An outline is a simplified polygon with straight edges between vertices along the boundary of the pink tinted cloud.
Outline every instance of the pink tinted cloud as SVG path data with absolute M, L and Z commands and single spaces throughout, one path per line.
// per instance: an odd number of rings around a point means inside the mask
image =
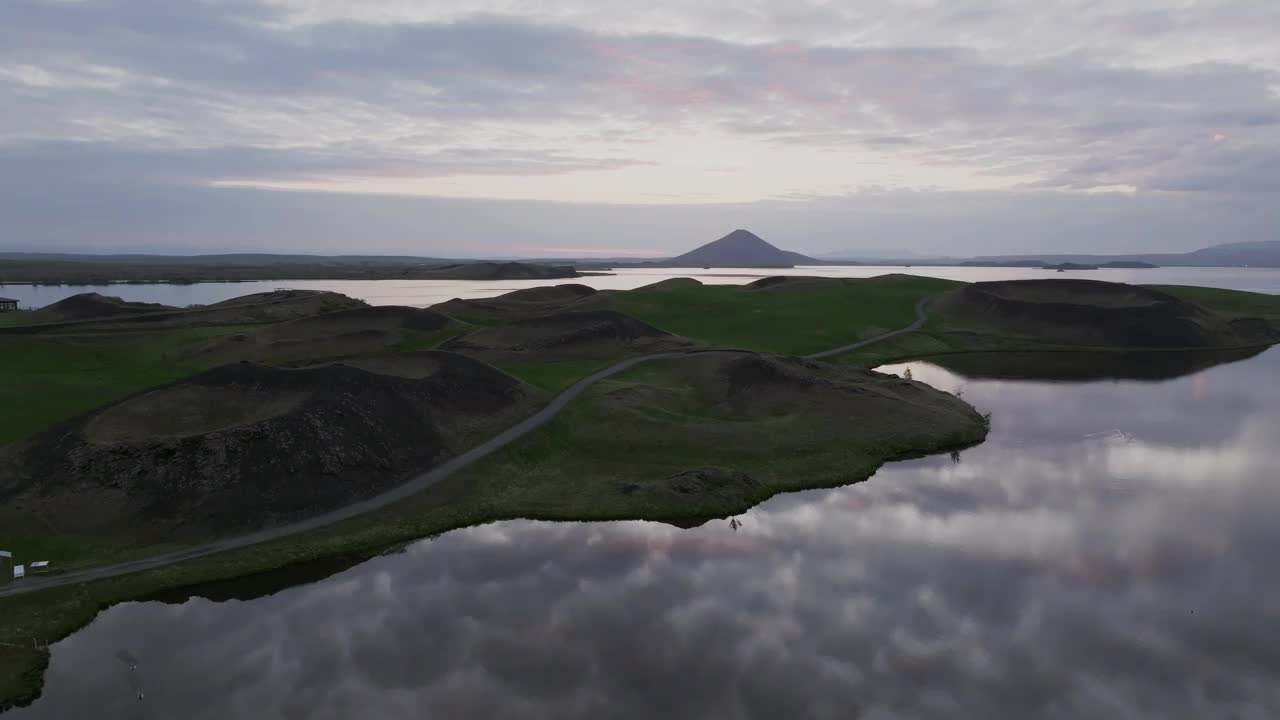
M 831 73 L 830 62 L 814 56 L 825 51 L 788 44 L 782 44 L 741 48 L 711 40 L 668 37 L 638 39 L 598 38 L 585 41 L 584 47 L 597 61 L 602 71 L 595 87 L 611 95 L 632 99 L 649 108 L 691 112 L 715 109 L 738 110 L 785 108 L 787 114 L 819 113 L 836 115 L 850 103 L 844 76 Z
M 670 255 L 669 251 L 650 249 L 618 248 L 608 248 L 577 246 L 548 247 L 544 246 L 517 246 L 498 249 L 505 253 L 548 253 L 582 255 L 607 255 L 653 257 L 660 257 Z

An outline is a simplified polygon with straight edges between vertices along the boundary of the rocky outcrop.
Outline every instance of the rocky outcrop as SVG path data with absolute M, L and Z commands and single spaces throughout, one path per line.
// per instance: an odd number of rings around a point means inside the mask
M 431 467 L 473 443 L 499 431 L 533 409 L 535 399 L 525 384 L 478 361 L 442 351 L 396 356 L 401 369 L 417 360 L 425 371 L 384 374 L 338 364 L 290 370 L 245 363 L 231 364 L 115 403 L 57 426 L 11 449 L 0 472 L 0 503 L 19 503 L 47 517 L 63 531 L 148 528 L 158 538 L 198 538 L 265 527 L 339 507 L 393 487 L 410 473 Z M 76 498 L 93 498 L 90 508 Z
M 1267 330 L 1266 325 L 1253 326 L 1231 321 L 1199 305 L 1151 288 L 1089 280 L 1031 280 L 975 283 L 949 293 L 938 305 L 950 329 L 964 329 L 1032 339 L 1047 343 L 1114 348 L 1188 348 L 1231 347 L 1255 344 Z
M 496 350 L 516 352 L 565 349 L 590 345 L 621 345 L 648 338 L 674 337 L 668 333 L 622 313 L 610 310 L 595 310 L 558 313 L 521 319 L 504 326 L 485 328 L 448 341 L 441 347 L 448 350 Z

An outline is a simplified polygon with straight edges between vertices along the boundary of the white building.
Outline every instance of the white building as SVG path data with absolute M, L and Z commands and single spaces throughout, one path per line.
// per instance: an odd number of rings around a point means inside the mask
M 49 571 L 50 561 L 35 561 L 25 564 L 14 564 L 12 553 L 8 551 L 0 551 L 0 586 L 11 581 L 26 577 L 28 571 L 33 574 L 41 574 Z

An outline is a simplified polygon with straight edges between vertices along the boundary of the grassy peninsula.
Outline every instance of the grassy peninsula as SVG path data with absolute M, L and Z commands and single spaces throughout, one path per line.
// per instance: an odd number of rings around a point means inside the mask
M 683 523 L 739 513 L 778 492 L 856 482 L 890 459 L 963 447 L 983 440 L 989 420 L 959 399 L 923 384 L 866 370 L 882 360 L 974 351 L 1122 347 L 1133 316 L 1165 329 L 1165 336 L 1133 335 L 1165 352 L 1214 347 L 1261 347 L 1280 338 L 1280 298 L 1202 289 L 1042 285 L 985 287 L 900 275 L 869 279 L 769 278 L 741 287 L 670 281 L 632 291 L 604 292 L 569 284 L 425 309 L 372 307 L 328 293 L 250 299 L 207 309 L 104 308 L 101 299 L 69 306 L 99 308 L 89 317 L 64 317 L 69 308 L 50 308 L 44 322 L 0 331 L 0 349 L 14 358 L 3 400 L 41 409 L 10 418 L 0 430 L 1 546 L 27 556 L 46 554 L 66 573 L 159 554 L 302 518 L 359 500 L 479 446 L 511 424 L 535 417 L 555 393 L 620 360 L 655 357 L 587 386 L 544 424 L 422 490 L 332 524 L 137 572 L 5 597 L 0 585 L 0 704 L 30 701 L 38 692 L 45 654 L 12 645 L 65 637 L 109 604 L 324 559 L 360 560 L 394 545 L 458 527 L 507 518 L 580 519 L 641 518 Z M 202 475 L 205 490 L 176 493 L 154 479 L 177 467 L 204 468 L 200 453 L 212 446 L 227 461 Z M 921 300 L 929 310 L 925 326 L 821 363 L 795 356 L 855 342 L 909 325 Z M 245 490 L 273 482 L 281 489 L 246 513 L 234 510 Z M 1097 315 L 1082 325 L 1055 306 L 1083 304 Z M 190 507 L 216 508 L 194 517 Z

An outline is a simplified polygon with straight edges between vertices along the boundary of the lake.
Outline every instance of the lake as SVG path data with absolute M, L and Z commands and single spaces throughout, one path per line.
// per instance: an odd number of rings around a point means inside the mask
M 522 288 L 576 282 L 598 289 L 629 289 L 675 277 L 692 277 L 709 284 L 744 284 L 762 277 L 781 275 L 816 275 L 836 277 L 869 277 L 898 272 L 966 281 L 1071 277 L 1133 283 L 1195 285 L 1280 294 L 1280 268 L 1189 268 L 1111 269 L 1063 273 L 1027 268 L 816 266 L 787 269 L 731 268 L 626 268 L 609 275 L 557 280 L 468 281 L 460 280 L 392 280 L 260 281 L 236 283 L 205 283 L 184 285 L 37 286 L 23 285 L 0 285 L 0 295 L 18 300 L 22 308 L 42 307 L 78 293 L 93 292 L 118 296 L 129 301 L 153 302 L 180 307 L 195 304 L 208 304 L 252 293 L 266 292 L 280 288 L 329 289 L 377 305 L 429 306 L 455 298 L 487 298 Z
M 989 441 L 962 453 L 891 464 L 857 486 L 779 496 L 739 517 L 685 529 L 649 522 L 583 523 L 503 522 L 451 532 L 303 585 L 227 586 L 212 599 L 128 603 L 111 608 L 79 632 L 53 645 L 45 697 L 13 718 L 842 718 L 1272 718 L 1280 716 L 1280 521 L 1275 449 L 1280 423 L 1280 348 L 1216 365 L 1206 356 L 1113 355 L 1035 379 L 1035 356 L 1016 362 L 1016 380 L 998 365 L 977 373 L 920 362 L 886 368 L 962 394 L 994 419 Z

